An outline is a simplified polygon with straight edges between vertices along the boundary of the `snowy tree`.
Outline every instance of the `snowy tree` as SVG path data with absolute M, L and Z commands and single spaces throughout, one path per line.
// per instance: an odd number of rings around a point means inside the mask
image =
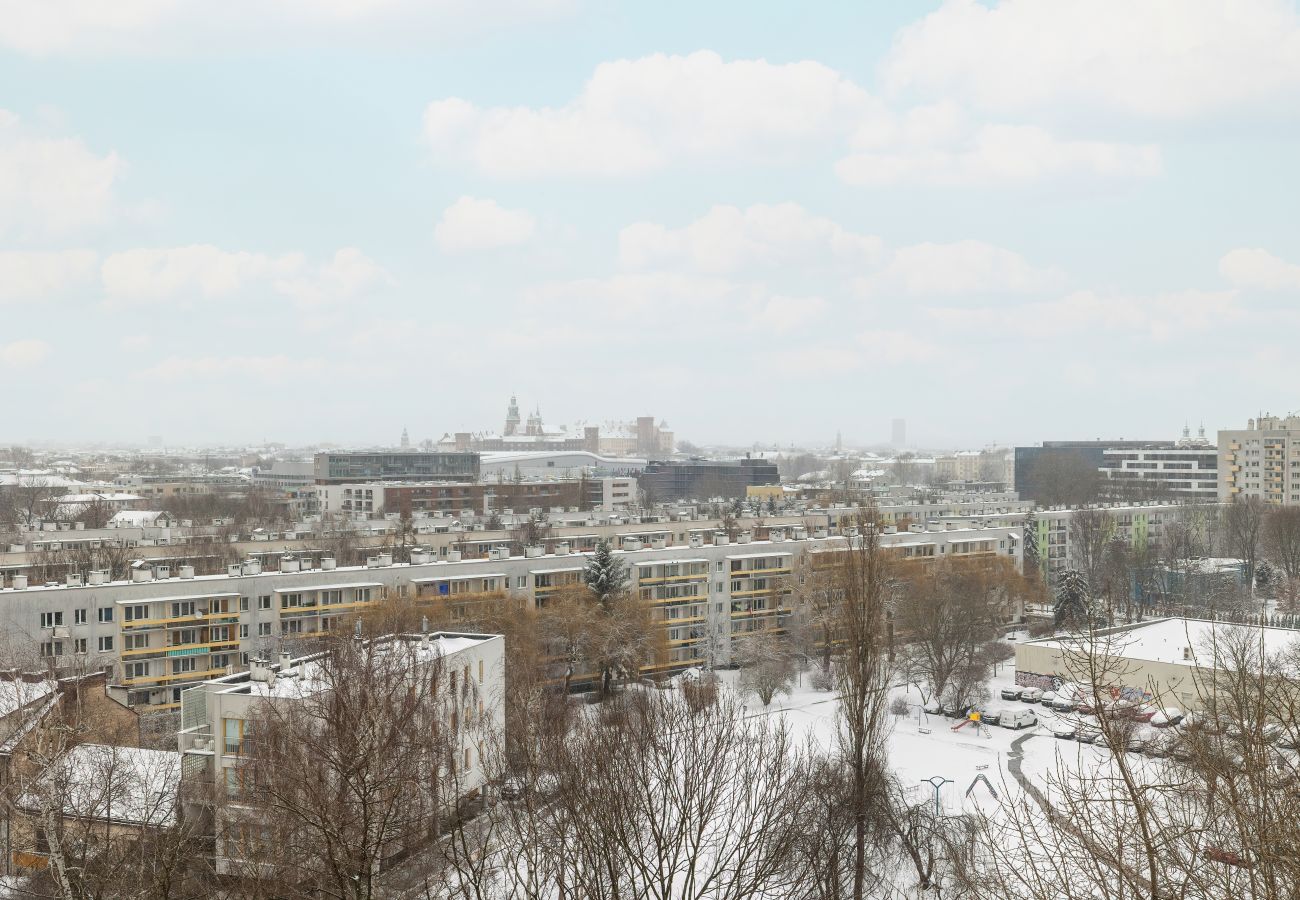
M 736 661 L 742 668 L 739 679 L 739 685 L 744 692 L 754 694 L 766 708 L 778 694 L 788 694 L 796 673 L 794 658 L 781 635 L 774 630 L 759 630 L 736 640 Z
M 1062 571 L 1058 579 L 1054 612 L 1056 626 L 1077 627 L 1087 621 L 1089 613 L 1089 592 L 1086 577 L 1076 569 L 1067 569 Z
M 611 600 L 621 594 L 626 588 L 628 581 L 628 574 L 624 562 L 614 556 L 608 541 L 603 540 L 598 542 L 583 574 L 583 581 L 602 603 L 607 606 Z
M 1041 565 L 1037 531 L 1037 518 L 1032 508 L 1026 515 L 1023 526 L 1023 569 L 1026 573 L 1037 572 Z

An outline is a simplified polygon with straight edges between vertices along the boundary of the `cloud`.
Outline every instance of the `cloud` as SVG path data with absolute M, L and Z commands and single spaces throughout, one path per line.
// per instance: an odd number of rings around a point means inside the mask
M 977 240 L 965 240 L 946 244 L 926 243 L 900 248 L 893 253 L 887 265 L 878 274 L 859 280 L 859 287 L 869 293 L 896 291 L 911 295 L 994 293 L 1027 293 L 1058 287 L 1065 278 L 1059 271 L 1034 267 L 1018 254 L 1006 249 Z
M 0 364 L 13 368 L 37 364 L 47 358 L 51 350 L 50 345 L 44 341 L 35 339 L 26 339 L 0 345 Z
M 1235 291 L 1185 291 L 1142 296 L 1076 291 L 1060 299 L 1009 306 L 970 308 L 939 307 L 926 310 L 926 315 L 940 325 L 957 330 L 973 338 L 981 337 L 1034 340 L 1082 336 L 1090 332 L 1110 333 L 1119 332 L 1160 341 L 1190 334 L 1209 332 L 1244 317 Z
M 689 311 L 697 322 L 707 317 L 722 317 L 737 303 L 753 303 L 761 299 L 758 289 L 739 285 L 722 278 L 657 272 L 621 274 L 606 278 L 588 278 L 545 284 L 525 292 L 525 305 L 546 308 L 554 314 L 591 314 L 610 319 L 627 320 L 652 316 L 659 320 L 668 315 L 679 315 Z
M 755 327 L 768 329 L 772 329 L 777 333 L 785 333 L 810 326 L 820 320 L 825 314 L 829 306 L 823 298 L 815 296 L 792 297 L 781 295 L 772 295 L 761 307 L 752 320 Z
M 185 0 L 39 0 L 0 0 L 0 46 L 33 55 L 109 54 L 120 53 L 162 55 L 181 52 L 207 52 L 214 48 L 276 46 L 384 39 L 392 43 L 437 40 L 446 41 L 489 28 L 508 27 L 568 12 L 576 6 L 574 0 L 223 0 L 219 4 Z
M 920 363 L 930 361 L 939 356 L 940 351 L 936 345 L 909 332 L 898 330 L 868 330 L 857 335 L 855 339 L 864 357 L 865 362 L 893 365 L 911 363 Z
M 330 261 L 313 267 L 301 253 L 272 256 L 258 253 L 225 251 L 209 244 L 167 248 L 138 248 L 109 255 L 100 267 L 104 292 L 113 305 L 144 304 L 226 298 L 247 291 L 274 291 L 307 308 L 350 299 L 392 281 L 385 271 L 357 248 L 341 248 Z
M 850 185 L 869 187 L 909 184 L 950 187 L 1027 183 L 1081 176 L 1091 178 L 1136 178 L 1156 176 L 1162 171 L 1162 157 L 1158 146 L 1084 140 L 1061 140 L 1038 126 L 993 124 L 978 126 L 974 130 L 934 134 L 932 142 L 923 145 L 908 141 L 895 143 L 887 139 L 869 142 L 877 146 L 845 156 L 834 167 L 839 177 Z
M 139 379 L 164 381 L 250 379 L 258 381 L 283 382 L 318 374 L 326 368 L 320 359 L 293 357 L 285 355 L 261 355 L 256 356 L 173 356 L 165 358 L 153 366 L 135 372 L 133 376 Z
M 942 7 L 899 32 L 880 68 L 881 81 L 890 93 L 948 97 L 994 113 L 1037 111 L 1060 113 L 1088 108 L 1162 119 L 1184 119 L 1253 104 L 1275 114 L 1277 101 L 1288 97 L 1293 105 L 1300 87 L 1300 22 L 1292 2 L 1275 0 L 1003 0 L 988 5 L 972 0 L 948 0 Z
M 493 200 L 463 196 L 445 210 L 435 228 L 434 239 L 440 250 L 449 253 L 460 253 L 518 245 L 528 241 L 534 236 L 536 225 L 534 217 L 526 211 L 505 209 Z
M 851 232 L 829 219 L 813 215 L 796 203 L 770 205 L 758 204 L 742 210 L 734 206 L 717 205 L 696 221 L 676 230 L 647 221 L 628 225 L 619 234 L 619 259 L 623 265 L 634 269 L 685 264 L 703 272 L 726 273 L 754 266 L 808 264 L 821 260 L 861 265 L 875 262 L 880 257 L 882 242 L 878 237 Z
M 460 98 L 448 98 L 429 104 L 424 115 L 424 134 L 437 160 L 463 161 L 496 178 L 558 175 L 623 176 L 656 170 L 674 162 L 706 160 L 733 164 L 738 159 L 775 158 L 793 149 L 811 149 L 827 138 L 848 133 L 874 104 L 867 92 L 828 66 L 809 61 L 777 65 L 761 59 L 726 62 L 714 52 L 700 51 L 684 56 L 662 54 L 601 63 L 575 99 L 561 107 L 480 107 Z
M 1241 287 L 1268 290 L 1300 290 L 1300 265 L 1289 263 L 1261 249 L 1237 248 L 1225 254 L 1219 262 L 1219 272 L 1231 282 Z
M 93 283 L 97 254 L 87 249 L 49 252 L 0 251 L 0 302 L 33 302 L 64 292 L 72 288 Z
M 19 118 L 0 109 L 0 235 L 7 231 L 28 234 L 59 234 L 108 222 L 114 203 L 114 187 L 123 170 L 123 162 L 113 153 L 99 155 L 93 152 L 78 138 L 52 137 L 35 134 L 22 127 Z
M 347 247 L 338 250 L 330 261 L 318 267 L 301 268 L 298 274 L 277 279 L 274 285 L 276 290 L 292 299 L 303 308 L 317 308 L 342 303 L 353 300 L 385 287 L 392 286 L 396 282 L 385 269 L 357 248 Z

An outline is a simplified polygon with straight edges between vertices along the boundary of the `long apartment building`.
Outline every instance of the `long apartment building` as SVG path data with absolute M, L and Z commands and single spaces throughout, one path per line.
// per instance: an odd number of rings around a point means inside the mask
M 1300 503 L 1300 416 L 1293 415 L 1285 417 L 1265 416 L 1249 420 L 1245 430 L 1222 430 L 1218 432 L 1218 498 L 1228 503 L 1236 498 L 1255 497 L 1274 505 Z
M 1141 550 L 1158 545 L 1166 525 L 1181 517 L 1193 516 L 1196 507 L 1175 503 L 1161 503 L 1152 501 L 1130 504 L 1104 504 L 1094 508 L 1103 510 L 1113 519 L 1114 535 L 1134 549 Z M 1080 511 L 1075 508 L 1051 508 L 1038 510 L 1035 514 L 1036 523 L 1034 531 L 1042 575 L 1051 576 L 1063 569 L 1079 565 L 1071 545 L 1070 519 Z
M 416 550 L 408 563 L 394 563 L 391 556 L 379 552 L 363 566 L 335 567 L 331 559 L 285 558 L 276 571 L 265 571 L 257 561 L 231 565 L 223 575 L 195 576 L 189 566 L 134 569 L 132 581 L 106 582 L 97 573 L 62 584 L 0 589 L 0 625 L 16 644 L 59 663 L 111 667 L 114 694 L 134 708 L 175 709 L 185 688 L 239 670 L 255 655 L 309 647 L 309 640 L 348 625 L 349 617 L 392 597 L 450 604 L 453 617 L 458 603 L 486 594 L 510 593 L 542 606 L 560 588 L 578 583 L 595 535 L 579 536 L 511 555 L 504 543 L 476 559 L 463 559 L 458 549 L 441 556 Z M 725 532 L 687 527 L 695 523 L 670 523 L 660 528 L 643 526 L 618 536 L 617 554 L 627 563 L 633 591 L 655 605 L 654 615 L 668 628 L 669 653 L 651 668 L 659 671 L 730 662 L 733 637 L 758 628 L 780 627 L 807 551 L 846 540 L 826 529 L 775 525 L 730 539 Z M 1021 563 L 1019 526 L 941 526 L 886 527 L 880 541 L 906 558 L 942 558 L 948 555 L 1006 556 Z

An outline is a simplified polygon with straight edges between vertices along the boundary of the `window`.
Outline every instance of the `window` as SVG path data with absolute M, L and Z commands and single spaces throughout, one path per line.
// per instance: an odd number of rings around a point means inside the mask
M 125 607 L 125 620 L 129 622 L 148 619 L 148 608 L 144 605 L 137 605 L 135 606 L 129 606 Z
M 258 624 L 258 632 L 259 636 L 271 636 L 271 622 L 263 622 Z
M 98 639 L 98 651 L 102 653 L 107 652 L 112 652 L 114 649 L 114 637 L 110 635 L 106 636 L 100 636 Z
M 73 643 L 73 650 L 74 654 L 85 654 L 87 651 L 87 639 L 83 638 L 76 638 Z
M 223 723 L 224 751 L 228 754 L 236 754 L 242 752 L 245 735 L 246 721 L 238 718 L 224 718 Z
M 484 662 L 481 658 L 478 662 L 478 680 L 480 684 L 484 682 Z
M 518 576 L 516 585 L 518 589 L 522 589 L 526 587 L 526 576 Z
M 192 672 L 197 670 L 197 659 L 193 656 L 189 657 L 174 658 L 172 661 L 172 674 L 178 674 Z
M 111 623 L 114 619 L 114 611 L 113 607 L 102 607 L 97 610 L 97 618 L 100 623 Z
M 74 609 L 74 625 L 85 625 L 87 622 L 87 610 L 84 608 Z
M 143 649 L 148 647 L 148 634 L 126 634 L 124 637 L 124 650 Z
M 303 606 L 303 595 L 299 592 L 283 593 L 281 600 L 281 608 L 296 608 Z
M 181 601 L 172 603 L 172 618 L 190 617 L 194 616 L 196 612 L 196 605 L 194 601 Z
M 293 618 L 282 623 L 282 632 L 290 634 L 298 634 L 302 632 L 303 619 L 299 618 Z
M 125 669 L 126 677 L 131 679 L 140 678 L 145 678 L 149 676 L 149 662 L 134 662 L 125 664 Z
M 241 639 L 245 639 L 249 637 L 249 625 L 245 623 L 239 626 L 239 636 Z
M 40 622 L 42 628 L 50 628 L 63 625 L 63 614 L 60 610 L 56 612 L 44 612 L 40 614 Z
M 62 641 L 49 641 L 41 643 L 41 655 L 45 657 L 55 657 L 63 655 L 63 646 Z
M 271 603 L 272 597 L 269 595 L 262 595 L 258 597 L 258 609 L 263 610 L 267 610 L 271 609 Z
M 249 597 L 240 597 L 240 611 L 248 611 L 249 607 Z

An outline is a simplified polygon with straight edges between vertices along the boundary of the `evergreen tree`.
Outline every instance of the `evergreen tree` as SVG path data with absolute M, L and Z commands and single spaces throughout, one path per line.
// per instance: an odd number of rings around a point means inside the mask
M 1089 614 L 1089 593 L 1086 579 L 1082 573 L 1074 569 L 1066 569 L 1061 572 L 1058 578 L 1054 610 L 1056 627 L 1078 627 L 1087 622 Z
M 608 605 L 609 601 L 619 595 L 625 590 L 628 580 L 628 575 L 626 567 L 622 560 L 614 556 L 608 541 L 601 540 L 597 544 L 583 574 L 583 581 L 603 605 Z
M 1023 526 L 1022 536 L 1023 550 L 1023 571 L 1026 573 L 1039 571 L 1041 566 L 1041 559 L 1038 544 L 1037 521 L 1035 512 L 1031 509 L 1026 515 Z

